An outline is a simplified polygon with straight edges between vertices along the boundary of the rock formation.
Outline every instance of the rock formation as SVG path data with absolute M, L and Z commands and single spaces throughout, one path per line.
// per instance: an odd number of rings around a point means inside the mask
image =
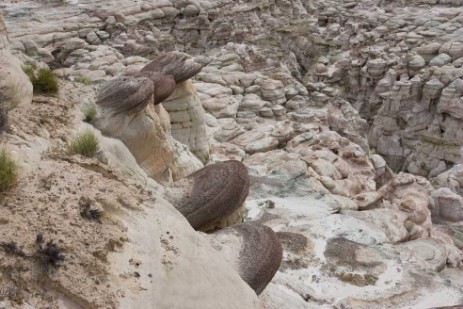
M 209 143 L 207 139 L 204 110 L 196 91 L 190 79 L 177 85 L 172 94 L 164 101 L 162 105 L 169 114 L 171 129 L 171 133 L 174 138 L 183 144 L 187 145 L 189 149 L 199 160 L 205 164 L 209 161 L 210 157 L 209 147 Z
M 22 69 L 22 63 L 10 53 L 9 39 L 6 27 L 1 10 L 0 11 L 0 108 L 4 110 L 2 114 L 4 114 L 3 119 L 5 119 L 7 111 L 19 105 L 25 105 L 30 104 L 32 97 L 32 85 L 27 76 Z M 3 120 L 4 125 L 7 120 Z
M 162 112 L 156 112 L 154 104 L 158 104 L 170 95 L 174 90 L 173 84 L 169 83 L 169 76 L 176 78 L 189 78 L 190 68 L 186 67 L 185 72 L 180 69 L 176 71 L 178 67 L 182 67 L 183 63 L 170 63 L 166 71 L 160 72 L 152 71 L 161 65 L 165 59 L 161 55 L 161 62 L 151 62 L 151 71 L 147 69 L 140 72 L 148 72 L 134 76 L 122 76 L 105 83 L 99 91 L 96 101 L 101 110 L 98 117 L 95 121 L 95 126 L 105 134 L 122 140 L 132 152 L 140 165 L 147 171 L 148 175 L 159 181 L 167 181 L 178 180 L 201 167 L 202 165 L 186 148 L 172 138 L 170 134 L 170 124 L 168 120 L 162 121 Z M 168 58 L 174 62 L 176 58 Z
M 205 64 L 195 63 L 195 59 L 186 54 L 177 52 L 171 52 L 158 57 L 143 67 L 139 73 L 152 79 L 154 83 L 155 92 L 155 105 L 164 101 L 163 106 L 169 113 L 171 125 L 170 130 L 172 135 L 175 139 L 188 146 L 190 150 L 204 163 L 208 162 L 209 158 L 209 145 L 206 138 L 206 130 L 204 120 L 204 111 L 194 88 L 191 84 L 190 78 L 199 73 Z M 165 83 L 171 76 L 177 85 L 172 93 L 170 85 L 158 85 L 158 83 Z M 160 95 L 162 88 L 166 90 L 165 94 Z
M 258 296 L 262 292 L 274 276 L 281 264 L 283 253 L 281 243 L 277 235 L 269 228 L 265 226 L 253 223 L 242 223 L 219 231 L 211 235 L 215 241 L 220 243 L 223 251 L 228 260 L 235 264 L 241 277 L 255 291 Z
M 29 184 L 7 198 L 8 219 L 0 218 L 0 227 L 10 242 L 18 236 L 18 226 L 26 226 L 35 232 L 47 225 L 46 238 L 56 235 L 58 246 L 75 259 L 48 276 L 62 297 L 53 296 L 31 283 L 34 298 L 13 282 L 36 282 L 28 271 L 0 280 L 9 290 L 7 308 L 16 296 L 31 305 L 48 300 L 54 305 L 70 299 L 82 306 L 142 307 L 153 303 L 162 308 L 257 308 L 428 308 L 460 304 L 463 250 L 461 156 L 462 152 L 463 4 L 461 0 L 379 1 L 367 0 L 180 1 L 78 0 L 66 4 L 8 1 L 3 5 L 10 32 L 6 41 L 0 24 L 0 42 L 9 42 L 13 54 L 24 63 L 53 68 L 67 88 L 60 94 L 75 105 L 56 99 L 38 97 L 28 110 L 24 105 L 10 116 L 11 128 L 0 137 L 25 170 L 19 182 Z M 97 93 L 98 115 L 92 124 L 102 145 L 96 160 L 55 153 L 75 130 L 81 104 L 93 104 L 96 85 L 102 83 Z M 106 209 L 110 217 L 101 224 L 74 219 L 79 203 L 74 193 L 89 196 L 91 209 Z M 9 242 L 0 247 L 0 263 L 8 262 L 7 269 L 34 269 L 30 263 L 8 254 L 15 248 Z M 18 246 L 28 256 L 34 249 L 34 235 L 28 235 Z M 55 224 L 47 209 L 53 209 L 64 224 Z M 273 229 L 283 245 L 283 256 L 274 233 L 263 226 Z M 90 235 L 102 235 L 95 246 Z M 122 235 L 122 247 L 112 235 Z M 190 227 L 215 233 L 206 235 Z M 164 200 L 162 190 L 175 207 Z
M 249 189 L 249 179 L 246 168 L 240 161 L 226 161 L 207 166 L 195 172 L 184 179 L 177 182 L 169 190 L 166 195 L 166 199 L 170 201 L 182 215 L 184 215 L 193 228 L 197 229 L 206 230 L 225 227 L 234 223 L 242 222 L 242 216 L 238 213 L 242 212 L 242 207 L 248 195 Z M 238 222 L 231 222 L 229 217 L 235 213 L 238 215 Z M 221 226 L 224 220 L 228 223 L 224 226 Z

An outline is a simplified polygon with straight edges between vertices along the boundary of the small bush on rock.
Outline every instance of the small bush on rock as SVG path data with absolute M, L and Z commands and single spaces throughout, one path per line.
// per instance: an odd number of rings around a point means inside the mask
M 54 94 L 58 93 L 59 85 L 58 79 L 55 73 L 49 69 L 45 68 L 40 68 L 37 72 L 34 66 L 26 66 L 22 68 L 26 74 L 29 78 L 33 86 L 34 93 Z
M 65 256 L 62 249 L 55 244 L 53 240 L 50 240 L 44 244 L 43 235 L 38 233 L 36 240 L 37 246 L 38 244 L 37 250 L 35 254 L 35 258 L 40 262 L 46 271 L 50 271 L 53 267 L 57 267 L 61 265 L 59 263 L 65 261 Z
M 15 163 L 11 159 L 8 153 L 7 153 L 4 149 L 0 151 L 0 192 L 2 192 L 10 188 L 15 184 L 17 175 L 17 167 Z
M 57 93 L 59 88 L 58 79 L 54 73 L 50 69 L 46 69 L 42 68 L 43 69 L 39 69 L 38 74 L 37 72 L 35 83 L 33 83 L 34 89 L 35 91 L 36 89 L 40 92 L 45 93 L 51 93 L 53 94 Z
M 91 157 L 98 151 L 98 141 L 93 131 L 89 129 L 81 133 L 79 133 L 70 144 L 69 149 L 71 154 L 80 154 L 84 156 Z
M 91 122 L 95 117 L 97 113 L 97 110 L 95 105 L 93 104 L 89 104 L 85 106 L 84 106 L 82 110 L 84 114 L 84 118 L 83 121 L 87 122 Z

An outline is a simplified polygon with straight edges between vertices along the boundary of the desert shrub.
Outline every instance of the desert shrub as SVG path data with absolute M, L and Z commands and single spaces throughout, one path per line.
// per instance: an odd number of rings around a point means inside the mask
M 84 156 L 91 157 L 98 151 L 98 141 L 94 133 L 91 129 L 85 131 L 76 135 L 69 147 L 70 153 L 73 154 L 80 154 Z
M 97 113 L 97 110 L 95 105 L 93 104 L 88 104 L 83 107 L 82 112 L 84 113 L 84 117 L 83 121 L 87 122 L 91 122 L 95 117 Z
M 101 220 L 104 214 L 105 213 L 101 210 L 96 208 L 92 208 L 92 204 L 90 200 L 88 199 L 82 199 L 79 201 L 80 211 L 80 215 L 84 218 L 85 218 L 89 220 L 98 221 L 96 222 L 101 223 Z
M 58 92 L 59 86 L 58 79 L 55 74 L 54 72 L 49 69 L 42 68 L 38 70 L 35 81 L 33 84 L 35 90 L 37 89 L 38 92 L 45 93 L 50 93 L 54 94 Z
M 48 242 L 44 243 L 44 238 L 42 234 L 38 234 L 36 239 L 37 249 L 33 256 L 43 267 L 46 272 L 50 271 L 54 267 L 58 267 L 65 259 L 62 248 L 55 244 L 53 240 L 49 240 Z
M 34 93 L 54 94 L 58 93 L 59 85 L 58 79 L 56 75 L 52 70 L 45 68 L 41 68 L 37 70 L 34 66 L 26 66 L 22 68 L 26 74 L 29 78 L 33 86 Z
M 17 167 L 13 160 L 11 159 L 9 154 L 4 149 L 0 151 L 0 192 L 2 192 L 10 188 L 15 184 L 17 175 Z

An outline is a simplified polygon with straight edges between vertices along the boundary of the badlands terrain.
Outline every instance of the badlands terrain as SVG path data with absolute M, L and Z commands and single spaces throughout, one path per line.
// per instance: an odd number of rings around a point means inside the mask
M 0 146 L 16 165 L 14 184 L 0 187 L 0 308 L 302 308 L 432 308 L 463 305 L 463 0 L 1 0 L 0 9 Z M 59 89 L 53 94 L 39 92 L 26 73 L 51 70 L 58 78 Z M 71 145 L 85 133 L 97 140 L 97 150 L 90 155 L 76 153 Z

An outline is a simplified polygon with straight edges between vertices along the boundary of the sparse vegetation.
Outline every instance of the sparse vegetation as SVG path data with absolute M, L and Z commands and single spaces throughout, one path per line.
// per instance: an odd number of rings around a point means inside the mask
M 94 133 L 91 129 L 85 131 L 76 135 L 74 139 L 70 144 L 69 149 L 71 154 L 80 154 L 84 156 L 91 157 L 98 151 L 98 141 Z
M 59 262 L 65 261 L 65 256 L 62 252 L 62 249 L 55 244 L 52 240 L 48 241 L 45 245 L 42 245 L 43 237 L 40 233 L 37 237 L 37 250 L 35 254 L 35 258 L 41 263 L 46 271 L 50 270 L 51 266 L 59 266 Z
M 97 113 L 97 110 L 95 105 L 93 104 L 88 104 L 83 107 L 82 112 L 84 113 L 84 117 L 83 121 L 87 122 L 91 122 L 95 117 Z
M 91 220 L 98 221 L 96 222 L 101 223 L 101 219 L 103 215 L 103 211 L 91 207 L 91 201 L 87 199 L 82 199 L 79 204 L 81 211 L 80 210 L 80 215 L 84 218 Z
M 74 81 L 87 85 L 91 85 L 92 83 L 91 79 L 87 77 L 83 76 L 76 76 L 74 80 Z
M 7 152 L 4 149 L 0 151 L 0 192 L 6 191 L 6 190 L 10 188 L 15 184 L 17 175 L 17 167 L 13 160 L 12 160 Z
M 22 257 L 26 257 L 27 255 L 18 247 L 16 242 L 12 241 L 8 242 L 2 242 L 1 241 L 0 246 L 7 254 L 14 255 Z
M 22 68 L 28 76 L 33 86 L 34 93 L 55 94 L 58 92 L 59 86 L 58 79 L 55 73 L 49 69 L 45 68 L 41 68 L 37 70 L 34 66 L 26 66 Z

